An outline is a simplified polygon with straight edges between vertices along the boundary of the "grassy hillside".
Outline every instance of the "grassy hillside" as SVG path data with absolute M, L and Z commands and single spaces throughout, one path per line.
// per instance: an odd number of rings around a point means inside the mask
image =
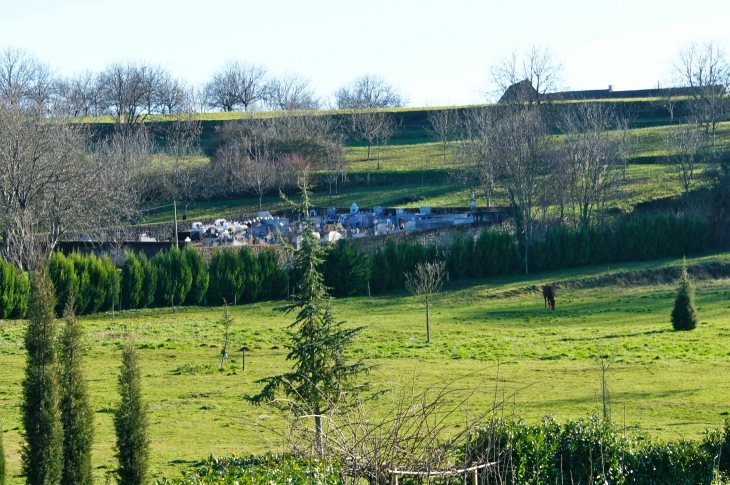
M 360 297 L 335 300 L 334 315 L 354 326 L 367 326 L 349 355 L 377 366 L 368 378 L 376 390 L 398 381 L 408 385 L 415 374 L 419 386 L 438 386 L 446 380 L 467 375 L 463 387 L 480 387 L 469 403 L 470 408 L 482 409 L 493 404 L 495 392 L 508 400 L 503 412 L 523 416 L 531 423 L 548 413 L 566 420 L 599 410 L 600 372 L 595 359 L 600 345 L 615 359 L 607 375 L 614 419 L 622 427 L 624 411 L 629 434 L 647 433 L 660 438 L 698 438 L 706 428 L 716 428 L 730 411 L 730 388 L 726 384 L 730 361 L 730 280 L 704 280 L 697 282 L 701 324 L 694 332 L 672 332 L 669 318 L 675 290 L 673 283 L 636 284 L 638 271 L 680 264 L 679 260 L 650 263 L 586 268 L 531 277 L 520 276 L 455 284 L 432 307 L 432 344 L 425 345 L 424 309 L 405 292 L 374 298 Z M 224 373 L 217 370 L 223 338 L 220 308 L 191 308 L 173 313 L 165 309 L 106 314 L 83 318 L 87 342 L 86 368 L 96 420 L 94 466 L 97 482 L 103 483 L 105 471 L 113 468 L 112 411 L 117 401 L 115 386 L 120 357 L 120 342 L 130 333 L 137 342 L 143 373 L 144 394 L 151 408 L 152 468 L 153 476 L 169 475 L 204 456 L 256 452 L 276 447 L 279 441 L 256 424 L 261 415 L 277 415 L 270 409 L 247 405 L 241 397 L 260 389 L 254 380 L 287 370 L 284 329 L 293 318 L 274 311 L 279 302 L 240 306 L 233 311 L 232 349 L 249 346 L 245 373 L 241 369 L 241 355 L 234 351 Z M 22 340 L 24 325 L 21 321 L 1 321 L 0 326 L 0 413 L 9 461 L 10 483 L 19 483 L 19 398 L 25 355 Z M 559 283 L 556 312 L 545 311 L 537 287 L 549 281 Z M 730 252 L 688 260 L 689 264 L 730 263 Z M 591 287 L 597 276 L 611 285 Z

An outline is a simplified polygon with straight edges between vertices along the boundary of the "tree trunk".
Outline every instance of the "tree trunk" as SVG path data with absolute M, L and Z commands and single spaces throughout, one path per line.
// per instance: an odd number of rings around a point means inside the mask
M 370 161 L 371 157 L 371 146 L 372 146 L 371 142 L 368 142 L 367 159 L 367 161 Z
M 429 315 L 429 302 L 430 301 L 426 300 L 426 323 L 427 339 L 427 343 L 430 343 L 430 334 Z
M 315 410 L 315 444 L 317 454 L 321 457 L 323 455 L 322 436 L 322 421 L 320 413 L 318 406 Z

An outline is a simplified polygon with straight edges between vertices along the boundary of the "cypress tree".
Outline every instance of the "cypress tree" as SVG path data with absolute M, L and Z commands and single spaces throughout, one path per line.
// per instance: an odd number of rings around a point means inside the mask
M 32 275 L 31 290 L 28 312 L 29 319 L 25 337 L 25 345 L 27 352 L 27 359 L 25 377 L 22 383 L 22 398 L 21 411 L 25 442 L 21 451 L 21 469 L 28 485 L 56 485 L 61 479 L 63 434 L 58 403 L 59 391 L 55 348 L 56 338 L 55 299 L 53 287 L 43 267 Z
M 673 310 L 671 314 L 672 325 L 675 330 L 693 330 L 697 324 L 698 318 L 694 300 L 695 296 L 695 291 L 694 286 L 688 275 L 687 268 L 685 259 L 683 264 Z
M 116 435 L 116 457 L 118 461 L 118 485 L 142 485 L 146 480 L 148 465 L 149 451 L 147 407 L 142 398 L 141 391 L 141 376 L 133 341 L 130 341 L 124 345 L 122 353 L 122 364 L 118 381 L 118 387 L 121 399 L 119 406 L 115 412 L 113 421 Z
M 154 302 L 157 284 L 157 272 L 156 268 L 148 259 L 144 253 L 140 253 L 138 257 L 140 263 L 144 271 L 144 278 L 139 303 L 139 307 L 151 307 Z
M 0 423 L 0 485 L 6 485 L 6 471 L 5 458 L 3 442 L 3 434 L 2 423 Z
M 61 337 L 60 357 L 61 367 L 61 391 L 60 410 L 64 433 L 63 440 L 63 467 L 60 485 L 90 485 L 92 481 L 92 474 L 91 451 L 93 439 L 93 411 L 89 402 L 87 386 L 82 369 L 83 348 L 82 341 L 82 329 L 76 318 L 73 307 L 73 293 L 64 312 L 66 324 Z
M 144 297 L 146 302 L 146 295 L 143 295 L 143 290 L 145 275 L 145 269 L 133 252 L 129 252 L 126 256 L 123 264 L 122 273 L 122 291 L 123 307 L 129 309 L 138 308 L 141 304 Z
M 186 304 L 191 305 L 199 305 L 202 301 L 208 289 L 209 283 L 209 275 L 207 265 L 200 252 L 191 246 L 187 246 L 182 252 L 182 256 L 191 271 L 192 277 L 192 281 L 191 286 L 186 298 Z

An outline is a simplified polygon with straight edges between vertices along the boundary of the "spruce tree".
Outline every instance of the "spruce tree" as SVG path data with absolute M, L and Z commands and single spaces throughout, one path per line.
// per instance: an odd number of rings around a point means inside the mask
M 92 483 L 92 474 L 91 451 L 93 439 L 93 411 L 90 405 L 87 386 L 82 369 L 83 352 L 82 337 L 82 329 L 76 318 L 73 307 L 73 293 L 64 312 L 66 324 L 61 337 L 60 355 L 61 369 L 61 389 L 60 410 L 64 433 L 63 442 L 63 467 L 60 485 L 88 485 Z
M 118 381 L 118 385 L 121 401 L 114 415 L 114 425 L 116 436 L 116 457 L 118 461 L 118 485 L 142 485 L 146 480 L 148 465 L 149 451 L 147 407 L 142 398 L 141 391 L 141 376 L 133 341 L 124 344 L 122 355 L 122 364 Z
M 293 303 L 281 309 L 287 313 L 297 311 L 296 319 L 288 328 L 289 343 L 285 346 L 290 350 L 287 359 L 293 361 L 293 368 L 291 372 L 255 381 L 265 384 L 261 392 L 254 396 L 246 396 L 253 403 L 276 403 L 275 398 L 280 391 L 289 398 L 286 408 L 293 402 L 295 411 L 300 415 L 313 415 L 315 420 L 316 449 L 322 451 L 322 416 L 346 393 L 356 390 L 355 377 L 369 369 L 360 361 L 351 364 L 345 363 L 344 352 L 361 328 L 344 329 L 341 322 L 335 322 L 330 307 L 330 298 L 320 269 L 324 259 L 324 250 L 310 228 L 305 226 L 300 250 L 295 254 L 295 266 L 301 278 L 297 285 L 296 298 Z
M 32 276 L 28 314 L 29 318 L 25 338 L 25 347 L 27 351 L 27 359 L 25 377 L 22 383 L 22 399 L 21 410 L 25 441 L 21 453 L 21 466 L 27 485 L 56 485 L 61 479 L 63 435 L 58 402 L 59 394 L 58 373 L 55 348 L 56 338 L 55 299 L 53 287 L 44 269 L 38 269 Z
M 3 442 L 3 427 L 0 421 L 0 485 L 6 485 L 6 471 L 5 458 Z
M 695 291 L 694 286 L 688 275 L 686 261 L 685 259 L 682 267 L 678 289 L 673 310 L 671 314 L 671 322 L 675 330 L 692 330 L 696 327 L 698 320 L 697 312 L 694 301 L 695 297 Z

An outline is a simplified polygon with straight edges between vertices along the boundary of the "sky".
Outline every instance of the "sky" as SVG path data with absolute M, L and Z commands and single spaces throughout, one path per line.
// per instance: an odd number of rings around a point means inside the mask
M 409 100 L 409 106 L 446 106 L 487 102 L 484 93 L 490 90 L 490 66 L 514 52 L 520 53 L 534 45 L 548 49 L 562 66 L 565 89 L 606 89 L 610 83 L 617 90 L 650 88 L 670 78 L 673 57 L 687 43 L 713 41 L 730 50 L 730 0 L 634 0 L 630 1 L 564 0 L 435 1 L 429 0 L 105 0 L 0 0 L 0 50 L 10 47 L 24 49 L 65 77 L 84 70 L 99 71 L 112 62 L 141 61 L 160 65 L 192 85 L 202 85 L 230 59 L 262 64 L 270 74 L 296 73 L 309 78 L 317 94 L 325 99 L 341 86 L 366 73 L 378 75 L 396 87 Z

